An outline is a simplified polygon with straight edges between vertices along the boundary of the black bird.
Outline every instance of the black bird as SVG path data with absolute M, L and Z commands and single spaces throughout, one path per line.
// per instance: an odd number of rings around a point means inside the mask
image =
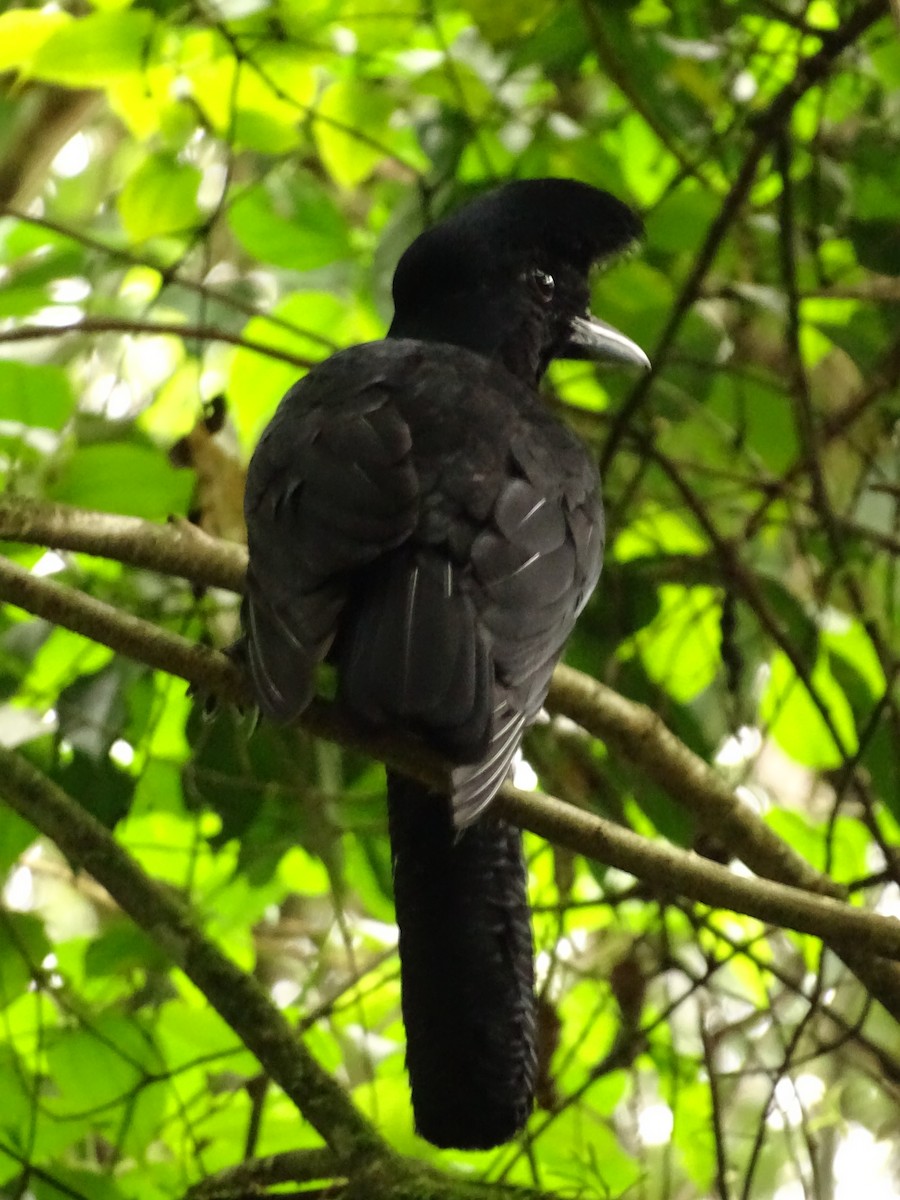
M 647 366 L 645 354 L 623 334 L 588 315 L 590 266 L 633 243 L 642 230 L 632 210 L 607 193 L 573 180 L 539 179 L 511 182 L 481 197 L 422 234 L 402 256 L 392 283 L 396 315 L 385 340 L 344 349 L 313 369 L 286 394 L 251 459 L 245 501 L 250 556 L 243 614 L 245 649 L 263 714 L 283 723 L 299 716 L 314 694 L 316 665 L 326 659 L 336 664 L 339 699 L 363 724 L 417 736 L 453 763 L 446 796 L 388 772 L 388 802 L 409 1074 L 417 1130 L 437 1146 L 487 1149 L 509 1139 L 524 1125 L 531 1108 L 535 1069 L 532 939 L 519 831 L 485 811 L 509 770 L 524 730 L 538 715 L 564 644 L 599 575 L 605 535 L 597 469 L 587 449 L 541 402 L 537 384 L 554 357 L 611 359 Z

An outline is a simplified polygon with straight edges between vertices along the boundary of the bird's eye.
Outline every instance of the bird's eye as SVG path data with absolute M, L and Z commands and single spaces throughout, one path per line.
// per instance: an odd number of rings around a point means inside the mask
M 555 287 L 555 281 L 551 275 L 539 269 L 534 269 L 532 276 L 538 292 L 542 300 L 547 303 L 553 298 Z

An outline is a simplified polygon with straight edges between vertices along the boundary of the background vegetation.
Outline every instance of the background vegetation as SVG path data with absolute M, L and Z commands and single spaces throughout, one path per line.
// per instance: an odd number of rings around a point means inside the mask
M 515 1183 L 556 1195 L 795 1200 L 897 1195 L 900 1062 L 899 890 L 900 708 L 898 704 L 900 271 L 900 40 L 885 4 L 842 0 L 600 4 L 595 0 L 63 0 L 7 6 L 0 16 L 0 529 L 0 799 L 0 1161 L 0 1193 L 8 1197 L 353 1196 L 498 1194 Z M 606 571 L 553 692 L 550 722 L 532 734 L 518 784 L 557 794 L 575 809 L 508 792 L 506 810 L 554 840 L 528 835 L 544 1037 L 540 1106 L 522 1142 L 485 1155 L 438 1154 L 411 1133 L 380 771 L 323 701 L 306 731 L 258 728 L 228 704 L 212 714 L 204 693 L 240 696 L 240 680 L 216 651 L 234 637 L 242 552 L 165 521 L 191 513 L 208 535 L 241 541 L 241 467 L 281 394 L 307 364 L 386 328 L 392 265 L 421 226 L 495 180 L 543 173 L 586 179 L 631 200 L 647 218 L 646 246 L 595 283 L 595 310 L 642 343 L 655 363 L 648 377 L 559 364 L 548 396 L 598 452 L 611 528 Z

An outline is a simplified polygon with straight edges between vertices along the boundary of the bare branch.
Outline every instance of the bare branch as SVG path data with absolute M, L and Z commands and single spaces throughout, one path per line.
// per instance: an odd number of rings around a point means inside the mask
M 313 360 L 239 334 L 230 333 L 218 326 L 190 324 L 184 322 L 144 321 L 113 317 L 97 317 L 87 316 L 69 325 L 58 326 L 24 325 L 0 332 L 0 343 L 13 343 L 51 338 L 58 339 L 74 335 L 94 335 L 108 332 L 146 336 L 170 335 L 185 339 L 221 342 L 255 351 L 272 359 L 282 361 L 299 368 L 309 368 L 314 365 Z
M 349 1168 L 388 1155 L 387 1148 L 336 1081 L 309 1054 L 286 1019 L 253 977 L 243 972 L 197 929 L 186 907 L 170 890 L 152 881 L 100 823 L 20 755 L 0 747 L 0 771 L 4 800 L 26 820 L 30 821 L 105 888 L 128 915 L 155 940 L 201 991 L 323 1138 L 340 1163 Z
M 768 875 L 799 883 L 799 888 L 746 879 L 714 863 L 645 838 L 558 801 L 504 788 L 497 808 L 516 823 L 562 845 L 712 906 L 722 906 L 821 937 L 828 945 L 851 946 L 865 953 L 900 957 L 900 922 L 861 912 L 828 897 L 808 896 L 809 889 L 840 897 L 843 891 L 827 877 L 819 875 L 744 808 L 706 765 L 672 735 L 656 715 L 569 668 L 559 668 L 552 695 L 557 708 L 596 733 L 601 729 L 654 777 L 725 835 L 729 832 Z M 7 599 L 160 669 L 166 670 L 230 701 L 248 702 L 251 694 L 241 672 L 230 659 L 46 579 L 37 579 L 11 563 L 0 562 L 0 593 Z M 443 766 L 434 755 L 391 736 L 374 736 L 355 727 L 336 705 L 318 699 L 304 715 L 303 726 L 318 735 L 350 744 L 427 783 L 441 785 Z
M 567 806 L 504 789 L 497 807 L 516 822 L 573 849 L 627 871 L 705 903 L 722 906 L 818 936 L 835 949 L 885 1007 L 900 1020 L 900 968 L 873 955 L 894 956 L 900 924 L 842 905 L 843 889 L 811 867 L 736 798 L 719 776 L 665 727 L 659 716 L 576 671 L 558 666 L 548 704 L 609 743 L 693 813 L 704 826 L 729 839 L 730 849 L 758 874 L 791 887 L 773 892 L 777 884 L 745 879 L 713 863 L 658 844 Z M 48 579 L 37 578 L 10 562 L 0 559 L 0 597 L 159 669 L 181 676 L 200 689 L 237 703 L 253 703 L 244 676 L 226 656 L 192 643 Z M 304 715 L 303 726 L 312 733 L 356 747 L 427 783 L 439 786 L 445 777 L 443 765 L 423 748 L 391 738 L 362 733 L 333 705 L 317 699 Z M 201 579 L 203 557 L 209 549 L 220 581 L 223 562 L 214 539 L 199 539 L 191 577 Z M 164 527 L 151 526 L 150 553 L 160 567 L 166 566 Z M 184 561 L 183 532 L 171 528 L 173 570 Z M 0 531 L 10 537 L 9 526 L 19 510 L 14 506 L 0 514 Z M 83 511 L 74 524 L 82 548 L 87 550 L 88 534 Z M 132 562 L 139 558 L 140 529 L 132 525 Z M 65 510 L 57 506 L 52 518 L 64 524 Z M 804 892 L 821 893 L 838 901 L 806 896 Z M 226 560 L 230 571 L 237 558 Z

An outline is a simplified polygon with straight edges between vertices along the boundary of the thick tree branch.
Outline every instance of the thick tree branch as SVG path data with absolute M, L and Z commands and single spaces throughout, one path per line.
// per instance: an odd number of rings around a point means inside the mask
M 634 765 L 683 805 L 707 831 L 714 831 L 747 866 L 762 876 L 809 890 L 837 896 L 843 893 L 831 880 L 817 872 L 738 798 L 730 786 L 667 728 L 660 717 L 644 705 L 629 701 L 608 687 L 573 669 L 561 665 L 555 672 L 547 704 L 554 711 L 569 717 L 590 733 L 615 747 Z
M 647 839 L 561 802 L 504 788 L 497 809 L 522 826 L 581 853 L 636 875 L 655 886 L 716 907 L 725 907 L 816 936 L 843 953 L 900 958 L 900 922 L 862 912 L 829 897 L 810 895 L 810 890 L 841 896 L 841 889 L 791 853 L 717 782 L 713 773 L 669 732 L 655 715 L 576 672 L 563 668 L 554 689 L 561 707 L 588 728 L 610 730 L 627 755 L 654 771 L 660 782 L 682 796 L 694 797 L 696 810 L 748 841 L 759 864 L 800 886 L 744 878 L 715 863 Z M 37 579 L 11 563 L 0 561 L 0 595 L 56 622 L 157 667 L 187 679 L 197 687 L 238 703 L 251 700 L 243 674 L 229 659 L 46 579 Z M 303 726 L 313 733 L 354 746 L 427 783 L 439 786 L 444 778 L 442 763 L 423 749 L 386 736 L 373 736 L 355 727 L 335 705 L 318 699 L 304 716 Z M 889 1006 L 900 1018 L 900 986 Z
M 184 904 L 169 890 L 149 879 L 135 861 L 95 818 L 19 754 L 0 746 L 0 797 L 18 814 L 29 821 L 102 886 L 139 927 L 147 933 L 173 963 L 187 975 L 324 1140 L 327 1148 L 251 1161 L 200 1184 L 190 1192 L 191 1198 L 255 1194 L 277 1182 L 327 1179 L 335 1195 L 354 1200 L 482 1200 L 488 1193 L 484 1186 L 449 1177 L 393 1153 L 341 1087 L 314 1059 L 287 1020 L 253 976 L 243 972 L 198 930 Z M 491 1200 L 556 1200 L 546 1192 L 500 1186 L 490 1189 Z
M 559 667 L 548 703 L 618 750 L 694 814 L 702 825 L 728 837 L 731 850 L 763 877 L 791 885 L 786 896 L 755 890 L 761 882 L 741 880 L 733 891 L 729 886 L 740 877 L 710 863 L 668 848 L 671 858 L 659 858 L 657 844 L 642 840 L 619 842 L 623 830 L 593 818 L 597 841 L 583 841 L 582 815 L 567 807 L 574 823 L 570 828 L 553 816 L 554 839 L 591 856 L 602 850 L 602 860 L 658 884 L 662 872 L 668 888 L 705 903 L 719 905 L 815 934 L 834 948 L 880 1002 L 900 1021 L 900 967 L 884 958 L 872 958 L 863 934 L 851 939 L 835 929 L 833 907 L 800 911 L 793 902 L 797 888 L 840 898 L 841 890 L 829 877 L 819 874 L 738 801 L 720 777 L 672 734 L 655 714 L 579 673 Z M 187 530 L 48 505 L 6 501 L 0 504 L 0 536 L 125 558 L 130 563 L 180 575 L 188 565 L 191 580 L 239 589 L 242 583 L 244 552 Z M 40 616 L 95 639 L 128 656 L 187 679 L 197 688 L 239 703 L 251 703 L 243 675 L 225 656 L 192 643 L 47 579 L 40 579 L 0 558 L 0 596 Z M 444 777 L 442 764 L 424 750 L 389 738 L 365 736 L 332 705 L 317 700 L 304 715 L 304 727 L 315 734 L 356 747 L 426 782 L 439 784 Z M 522 800 L 506 789 L 498 802 L 500 809 L 536 832 L 546 832 L 546 811 L 532 822 L 525 814 Z M 877 953 L 893 955 L 891 936 L 880 923 L 869 939 L 887 938 Z M 529 796 L 527 808 L 540 802 Z
M 589 732 L 613 746 L 691 812 L 701 825 L 725 838 L 733 853 L 761 876 L 814 891 L 841 895 L 831 880 L 817 873 L 738 799 L 724 780 L 670 731 L 656 714 L 584 675 L 564 667 L 557 668 L 548 701 L 549 709 L 570 717 Z M 194 582 L 241 590 L 246 560 L 244 549 L 209 538 L 183 525 L 166 527 L 149 522 L 49 504 L 0 499 L 0 537 L 98 554 L 140 566 L 190 578 Z M 237 675 L 220 678 L 216 655 L 181 642 L 169 651 L 158 640 L 159 631 L 138 621 L 133 630 L 147 629 L 146 647 L 128 642 L 124 615 L 63 588 L 57 592 L 23 571 L 14 572 L 11 564 L 3 567 L 5 579 L 0 585 L 6 598 L 46 618 L 70 627 L 61 612 L 71 602 L 84 607 L 76 629 L 109 645 L 108 636 L 116 635 L 116 650 L 182 676 L 211 692 L 247 702 L 250 696 L 227 690 L 236 685 Z
M 506 785 L 497 801 L 498 810 L 519 826 L 585 856 L 636 875 L 662 894 L 674 893 L 714 907 L 730 909 L 775 925 L 814 935 L 841 953 L 848 948 L 867 954 L 900 960 L 900 921 L 856 909 L 843 902 L 764 879 L 745 877 L 702 857 L 647 838 L 550 796 L 521 792 Z
M 175 636 L 143 620 L 49 579 L 38 577 L 0 556 L 0 599 L 18 606 L 33 614 L 107 646 L 123 655 L 191 681 L 198 687 L 237 703 L 247 702 L 249 696 L 239 674 L 223 655 Z
M 349 1170 L 374 1159 L 387 1159 L 391 1153 L 335 1080 L 311 1057 L 282 1013 L 254 979 L 242 971 L 199 932 L 184 904 L 168 889 L 152 881 L 100 823 L 19 754 L 0 747 L 0 790 L 7 804 L 57 844 L 64 853 L 106 888 L 123 910 L 154 939 L 172 961 L 185 972 L 322 1137 L 340 1163 Z
M 231 1200 L 259 1193 L 262 1189 L 285 1183 L 327 1181 L 333 1186 L 336 1180 L 342 1176 L 341 1165 L 328 1149 L 320 1148 L 312 1150 L 304 1149 L 244 1161 L 208 1177 L 191 1188 L 187 1194 L 187 1200 Z
M 184 578 L 195 584 L 237 591 L 242 590 L 247 558 L 245 549 L 233 543 L 212 538 L 187 521 L 177 520 L 166 525 L 137 518 L 42 501 L 25 500 L 0 492 L 0 539 L 37 545 L 53 549 L 79 551 L 138 567 Z

